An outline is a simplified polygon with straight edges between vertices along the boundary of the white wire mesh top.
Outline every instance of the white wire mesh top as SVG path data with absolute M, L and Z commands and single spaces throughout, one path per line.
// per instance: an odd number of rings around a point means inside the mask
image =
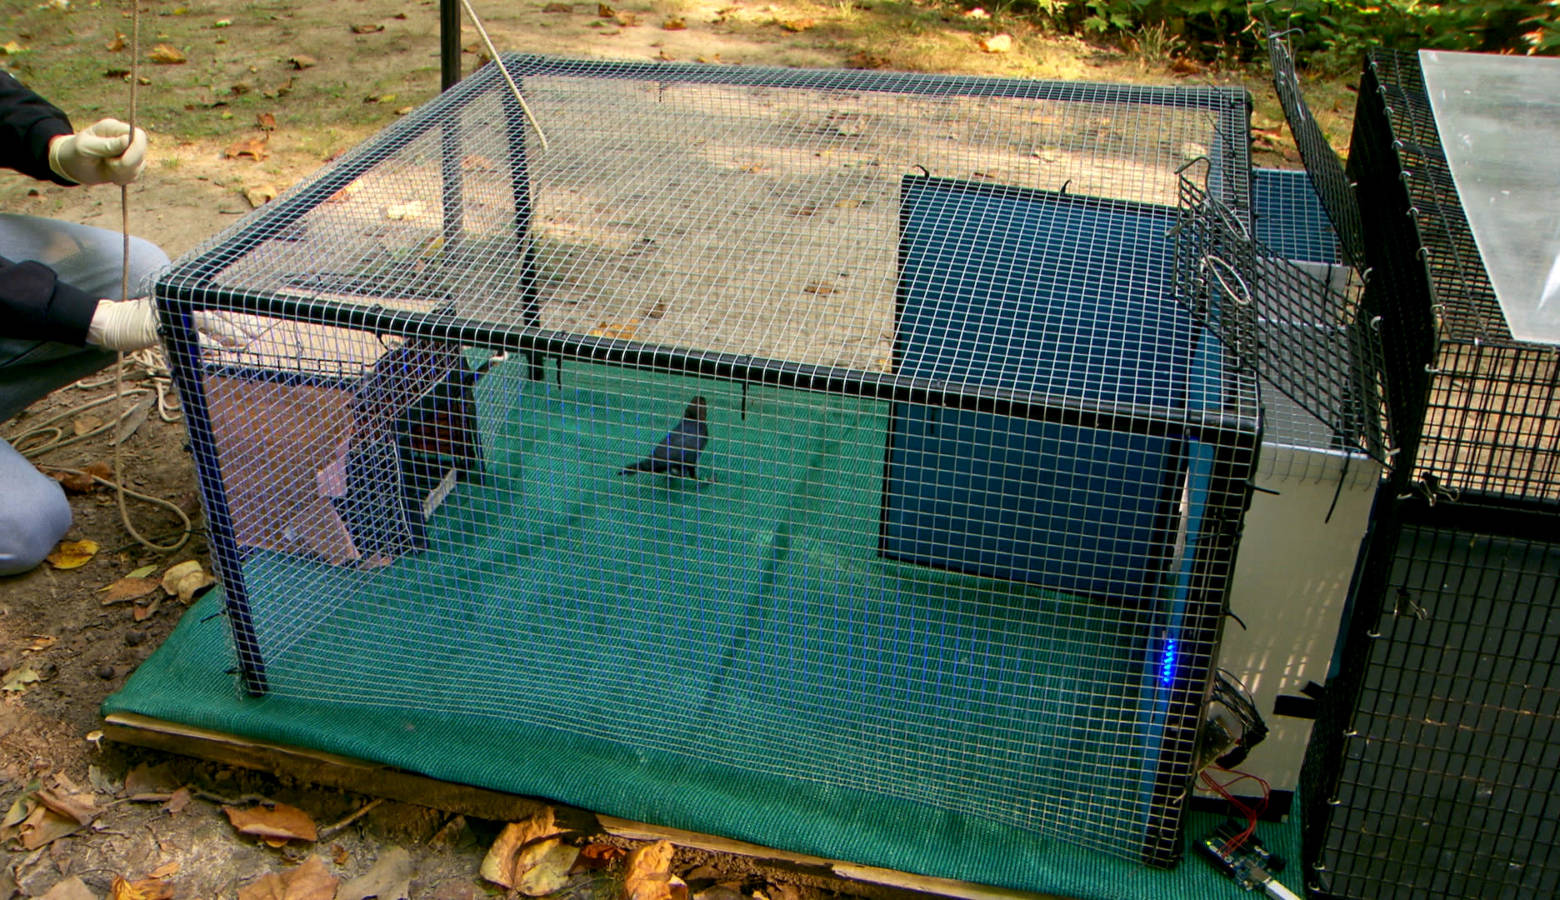
M 173 286 L 216 286 L 425 312 L 436 308 L 501 328 L 524 326 L 694 350 L 882 372 L 892 369 L 901 200 L 907 175 L 1175 207 L 1175 170 L 1206 156 L 1231 197 L 1243 193 L 1244 95 L 1231 90 L 1134 88 L 851 72 L 808 72 L 512 58 L 509 63 L 548 142 L 546 151 L 492 71 L 480 72 L 457 89 L 460 102 L 441 102 L 419 112 L 209 244 L 201 266 L 181 268 L 168 281 Z M 1142 295 L 1159 286 L 1124 281 L 1119 263 L 1142 254 L 1142 230 L 1106 223 L 1086 259 L 1048 259 L 1046 246 L 1023 248 L 1039 264 L 1088 285 L 1080 304 L 1104 292 Z M 327 199 L 299 216 L 290 204 L 320 193 Z M 1113 316 L 1099 325 L 1128 332 L 1136 323 Z M 1074 384 L 1029 385 L 1041 391 L 1068 393 Z

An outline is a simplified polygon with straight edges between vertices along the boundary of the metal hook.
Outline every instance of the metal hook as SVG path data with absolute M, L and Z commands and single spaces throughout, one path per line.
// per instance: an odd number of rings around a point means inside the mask
M 1202 258 L 1202 268 L 1210 271 L 1226 295 L 1240 305 L 1247 306 L 1251 304 L 1253 300 L 1249 287 L 1237 269 L 1227 261 L 1213 254 L 1204 254 Z M 1242 293 L 1237 293 L 1215 265 L 1222 265 L 1240 286 Z

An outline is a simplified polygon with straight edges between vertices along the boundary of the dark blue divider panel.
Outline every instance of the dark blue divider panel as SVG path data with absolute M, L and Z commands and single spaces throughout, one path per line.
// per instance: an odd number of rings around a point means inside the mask
M 1097 403 L 1184 410 L 1197 330 L 1168 291 L 1174 209 L 911 175 L 902 184 L 899 309 L 894 361 L 900 373 L 1023 390 Z M 986 413 L 896 403 L 888 452 L 881 548 L 891 558 L 1095 595 L 1140 597 L 1162 571 L 1175 536 L 1174 505 L 1185 482 L 1184 440 L 1038 422 Z
M 1332 224 L 1306 172 L 1302 170 L 1259 169 L 1253 169 L 1254 225 L 1256 238 L 1281 257 L 1292 261 L 1336 264 L 1340 263 L 1340 250 Z

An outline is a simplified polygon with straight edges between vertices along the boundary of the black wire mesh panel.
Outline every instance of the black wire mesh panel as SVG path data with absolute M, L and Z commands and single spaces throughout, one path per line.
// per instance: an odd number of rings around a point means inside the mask
M 1232 354 L 1335 433 L 1339 447 L 1358 450 L 1381 462 L 1388 461 L 1379 332 L 1362 313 L 1358 283 L 1326 260 L 1330 247 L 1314 238 L 1303 245 L 1297 237 L 1305 230 L 1287 222 L 1263 222 L 1259 216 L 1254 227 L 1183 173 L 1180 185 L 1182 216 L 1175 228 L 1174 275 L 1177 295 L 1196 319 L 1220 334 Z M 1264 233 L 1285 245 L 1281 251 L 1267 247 L 1256 235 Z M 1263 177 L 1264 191 L 1272 191 L 1272 176 Z
M 1176 859 L 1195 740 L 1257 437 L 1254 384 L 1170 295 L 1177 167 L 1200 157 L 1199 186 L 1237 218 L 1248 214 L 1246 98 L 1239 90 L 1131 88 L 902 75 L 528 59 L 509 59 L 524 107 L 489 66 L 184 260 L 157 285 L 191 431 L 244 688 L 337 707 L 361 722 L 424 710 L 466 729 L 489 729 L 517 767 L 541 754 L 588 753 L 611 764 L 556 799 L 613 812 L 613 766 L 675 770 L 660 817 L 761 841 L 750 811 L 788 801 L 893 818 L 899 809 L 952 811 L 1163 865 Z M 201 344 L 191 329 L 209 314 L 240 316 L 259 337 L 238 349 Z
M 1327 215 L 1333 224 L 1345 262 L 1358 271 L 1366 269 L 1365 239 L 1358 199 L 1337 154 L 1330 145 L 1303 98 L 1292 52 L 1282 33 L 1269 29 L 1267 40 L 1275 90 L 1290 127 L 1303 162 Z
M 1318 722 L 1302 785 L 1307 804 L 1304 839 L 1309 885 L 1322 896 L 1342 898 L 1554 897 L 1560 890 L 1560 863 L 1553 854 L 1560 803 L 1560 536 L 1560 507 L 1486 502 L 1489 498 L 1466 497 L 1458 504 L 1411 499 L 1376 529 L 1337 677 L 1328 684 L 1328 714 Z
M 1520 498 L 1560 499 L 1560 349 L 1513 340 L 1471 233 L 1444 156 L 1416 56 L 1384 49 L 1369 55 L 1360 91 L 1348 169 L 1358 188 L 1365 228 L 1370 235 L 1366 305 L 1382 319 L 1382 336 L 1392 389 L 1393 425 L 1402 454 L 1398 468 L 1401 488 L 1434 495 L 1470 491 Z

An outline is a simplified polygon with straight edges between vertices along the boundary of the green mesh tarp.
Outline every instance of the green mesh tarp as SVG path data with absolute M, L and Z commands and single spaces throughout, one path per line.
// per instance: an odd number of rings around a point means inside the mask
M 1152 698 L 1158 675 L 1141 622 L 1101 602 L 882 558 L 876 552 L 887 404 L 572 364 L 532 382 L 522 361 L 491 369 L 476 390 L 488 480 L 458 485 L 432 519 L 427 548 L 376 569 L 336 566 L 272 551 L 256 551 L 243 566 L 273 690 L 267 698 L 242 698 L 229 671 L 233 654 L 216 595 L 205 599 L 105 708 L 382 763 L 437 778 L 563 802 L 596 811 L 864 864 L 1077 897 L 1226 897 L 1239 892 L 1198 859 L 1167 873 L 1058 842 L 1011 822 L 1103 808 L 1141 821 L 1158 756 Z M 701 482 L 617 474 L 652 444 L 693 394 L 709 399 L 711 438 Z M 1145 708 L 1128 731 L 1099 711 Z M 1200 836 L 1217 820 L 1195 818 L 1189 833 Z

